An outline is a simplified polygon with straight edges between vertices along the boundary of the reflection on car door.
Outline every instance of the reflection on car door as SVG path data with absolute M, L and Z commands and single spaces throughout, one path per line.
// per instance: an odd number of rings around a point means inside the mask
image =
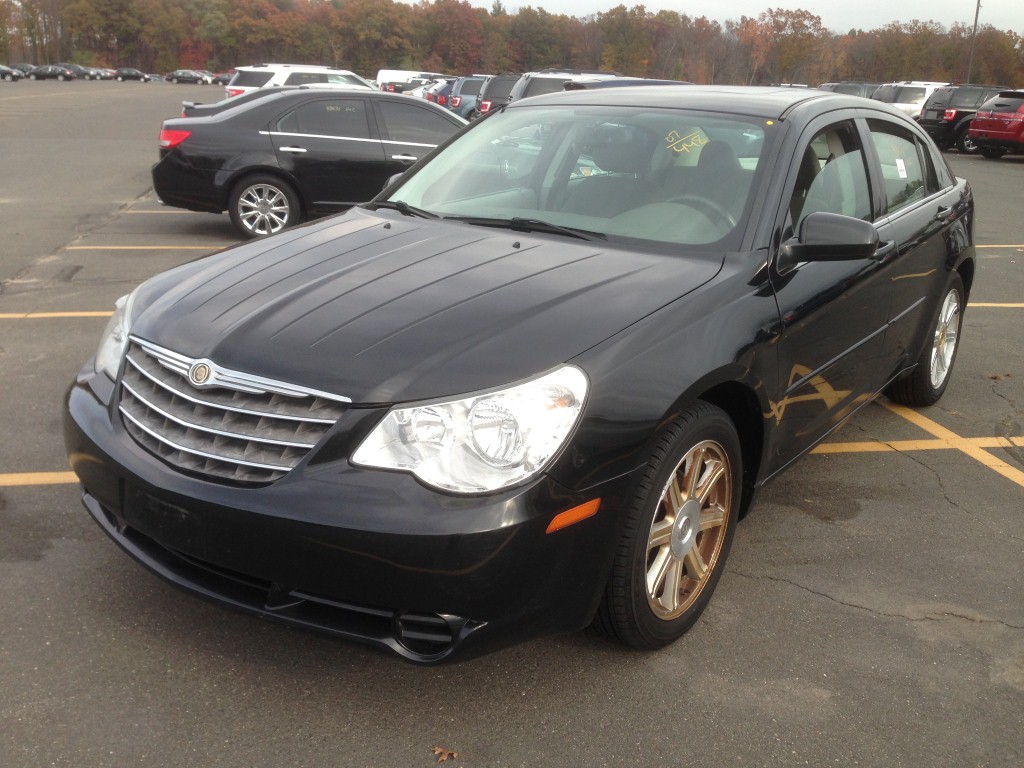
M 883 385 L 885 316 L 878 307 L 889 307 L 891 290 L 877 259 L 805 262 L 780 269 L 776 257 L 770 277 L 779 307 L 782 331 L 776 347 L 780 382 L 774 382 L 777 394 L 767 418 L 774 422 L 767 456 L 773 472 L 778 471 L 809 446 L 836 427 Z M 826 124 L 813 123 L 802 137 L 790 175 L 790 208 L 780 213 L 783 241 L 799 233 L 804 217 L 816 211 L 835 213 L 871 221 L 874 213 L 867 166 L 869 158 L 854 120 Z M 878 248 L 883 251 L 890 246 L 882 242 Z
M 895 370 L 887 371 L 891 375 L 915 362 L 920 351 L 912 345 L 924 338 L 949 274 L 940 265 L 944 264 L 949 253 L 957 253 L 968 244 L 968 235 L 958 207 L 967 183 L 955 180 L 944 165 L 936 162 L 926 144 L 907 127 L 884 120 L 868 120 L 871 145 L 879 160 L 873 166 L 878 176 L 876 184 L 884 192 L 883 217 L 878 224 L 889 229 L 898 246 L 886 258 L 886 269 L 892 288 L 890 323 L 885 339 L 886 359 L 894 361 Z
M 276 120 L 269 130 L 280 166 L 295 177 L 311 214 L 331 213 L 370 199 L 379 192 L 389 173 L 381 141 L 372 133 L 366 100 L 356 97 L 325 97 L 309 99 Z

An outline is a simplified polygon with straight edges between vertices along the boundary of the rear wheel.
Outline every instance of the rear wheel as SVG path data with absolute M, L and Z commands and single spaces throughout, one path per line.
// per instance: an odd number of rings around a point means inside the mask
M 247 238 L 255 238 L 274 234 L 298 222 L 300 215 L 298 197 L 290 185 L 270 175 L 260 174 L 244 178 L 233 188 L 229 202 L 229 211 L 232 222 L 238 231 Z
M 992 159 L 999 159 L 1006 153 L 1006 149 L 996 148 L 980 147 L 980 152 L 985 158 Z
M 932 335 L 921 354 L 913 371 L 910 375 L 891 384 L 885 393 L 893 400 L 909 406 L 930 406 L 940 399 L 949 381 L 959 344 L 964 304 L 964 288 L 962 280 L 958 273 L 953 273 L 948 282 L 945 294 L 930 328 Z
M 968 131 L 965 127 L 959 134 L 956 141 L 956 147 L 961 154 L 977 154 L 980 148 L 978 146 L 970 136 Z
M 729 417 L 720 409 L 702 401 L 687 409 L 663 432 L 643 472 L 629 508 L 605 594 L 594 623 L 596 628 L 613 638 L 639 649 L 652 650 L 668 645 L 687 631 L 697 620 L 708 603 L 722 573 L 733 537 L 741 498 L 741 449 L 738 435 Z

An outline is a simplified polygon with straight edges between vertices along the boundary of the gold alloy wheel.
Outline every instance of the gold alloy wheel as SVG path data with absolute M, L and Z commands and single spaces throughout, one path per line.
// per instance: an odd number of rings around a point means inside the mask
M 713 574 L 727 536 L 733 491 L 732 472 L 728 455 L 720 444 L 711 440 L 701 442 L 690 449 L 677 466 L 662 492 L 649 535 L 646 562 L 646 589 L 649 606 L 658 618 L 666 621 L 677 618 L 693 605 Z

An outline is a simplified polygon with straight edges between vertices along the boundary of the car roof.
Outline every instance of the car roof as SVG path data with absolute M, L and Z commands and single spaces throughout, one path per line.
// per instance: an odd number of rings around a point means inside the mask
M 536 105 L 553 102 L 569 104 L 598 104 L 604 106 L 634 107 L 638 106 L 686 109 L 698 111 L 717 111 L 761 117 L 767 119 L 781 119 L 801 105 L 819 101 L 834 108 L 848 107 L 865 108 L 865 101 L 857 97 L 814 89 L 798 89 L 778 87 L 736 86 L 711 86 L 691 85 L 681 88 L 676 85 L 625 86 L 613 89 L 565 91 L 534 97 L 527 101 L 511 103 L 509 109 L 521 104 Z

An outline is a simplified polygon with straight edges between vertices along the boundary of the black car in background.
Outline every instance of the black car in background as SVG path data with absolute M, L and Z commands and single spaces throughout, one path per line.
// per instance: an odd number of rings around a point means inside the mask
M 0 79 L 9 82 L 15 82 L 19 80 L 23 77 L 23 72 L 20 70 L 13 67 L 9 67 L 5 65 L 0 65 Z
M 205 85 L 210 83 L 211 78 L 208 78 L 203 74 L 194 70 L 180 69 L 166 74 L 163 80 L 176 84 L 182 83 L 199 84 Z
M 980 150 L 968 133 L 971 122 L 984 102 L 996 96 L 1002 91 L 1010 90 L 1009 86 L 967 84 L 946 86 L 936 89 L 924 104 L 919 121 L 921 125 L 941 149 L 955 148 L 963 154 L 976 154 Z
M 60 81 L 67 81 L 76 79 L 75 71 L 60 65 L 44 65 L 32 69 L 28 76 L 29 80 L 37 80 L 54 79 Z
M 131 80 L 146 82 L 150 80 L 150 76 L 137 69 L 128 67 L 123 67 L 115 70 L 114 79 L 121 82 Z
M 628 646 L 651 650 L 672 643 L 698 621 L 724 570 L 740 518 L 761 488 L 880 394 L 917 407 L 938 402 L 950 380 L 975 271 L 974 196 L 915 122 L 882 103 L 810 89 L 673 86 L 566 91 L 514 102 L 461 133 L 367 204 L 337 216 L 179 266 L 120 299 L 94 358 L 85 363 L 68 391 L 64 422 L 65 448 L 95 522 L 137 561 L 178 587 L 262 617 L 364 641 L 424 664 L 590 625 Z M 406 117 L 432 105 L 382 93 L 378 97 L 283 93 L 251 104 L 249 120 L 229 134 L 255 154 L 311 148 L 304 125 L 323 135 L 331 116 L 369 128 L 364 147 L 375 162 L 429 138 L 393 129 L 389 107 L 404 104 Z M 231 175 L 230 151 L 178 159 L 181 174 L 215 165 L 212 175 Z M 165 124 L 167 140 L 219 118 Z M 274 147 L 254 143 L 260 129 L 274 135 Z M 345 162 L 322 172 L 349 179 Z M 243 175 L 243 190 L 261 183 Z
M 865 98 L 870 98 L 876 89 L 883 84 L 879 82 L 847 81 L 838 81 L 836 82 L 823 83 L 816 87 L 821 90 L 825 90 L 836 93 L 859 96 Z
M 165 120 L 160 133 L 160 160 L 152 169 L 153 186 L 162 203 L 192 210 L 219 213 L 227 209 L 237 230 L 247 238 L 273 234 L 305 218 L 333 213 L 374 197 L 392 175 L 402 172 L 465 125 L 462 119 L 428 102 L 364 88 L 341 89 L 309 87 L 269 94 L 210 116 Z

